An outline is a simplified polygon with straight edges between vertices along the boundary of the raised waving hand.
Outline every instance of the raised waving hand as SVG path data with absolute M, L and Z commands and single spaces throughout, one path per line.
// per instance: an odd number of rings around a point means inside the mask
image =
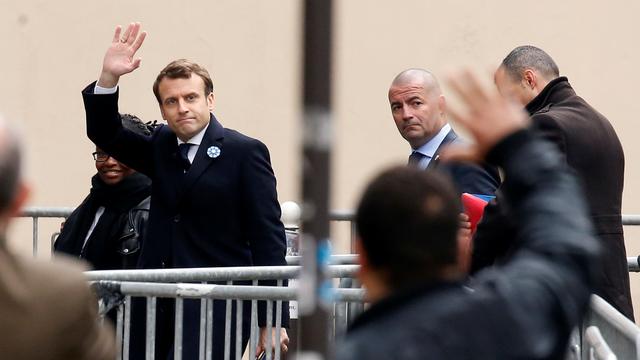
M 122 28 L 119 24 L 115 30 L 114 36 L 112 41 L 104 56 L 102 69 L 98 83 L 99 86 L 108 88 L 115 87 L 119 80 L 120 76 L 131 72 L 140 66 L 141 58 L 134 58 L 137 51 L 141 46 L 146 36 L 146 32 L 140 32 L 140 23 L 132 23 L 127 26 L 126 30 L 122 34 Z

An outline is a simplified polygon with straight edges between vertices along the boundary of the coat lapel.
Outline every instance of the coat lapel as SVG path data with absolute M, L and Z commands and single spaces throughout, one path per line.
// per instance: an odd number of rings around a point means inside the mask
M 457 138 L 457 134 L 455 133 L 453 129 L 449 131 L 449 132 L 445 137 L 438 147 L 434 154 L 433 158 L 429 163 L 427 167 L 427 169 L 429 169 L 437 167 L 440 161 L 439 159 L 440 155 L 439 154 L 441 150 L 451 143 Z
M 183 188 L 183 192 L 188 190 L 209 166 L 216 161 L 219 156 L 223 156 L 224 151 L 223 148 L 224 128 L 211 113 L 210 123 L 201 142 L 195 157 L 189 170 L 184 175 L 182 187 Z M 216 146 L 219 151 L 218 157 L 214 155 L 215 151 L 214 152 Z M 211 151 L 212 156 L 209 156 L 208 151 Z

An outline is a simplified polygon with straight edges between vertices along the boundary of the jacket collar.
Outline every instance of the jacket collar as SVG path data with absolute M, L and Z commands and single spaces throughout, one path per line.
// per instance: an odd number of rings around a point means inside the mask
M 419 301 L 436 293 L 450 289 L 462 287 L 462 283 L 454 281 L 436 281 L 421 285 L 414 288 L 395 293 L 371 305 L 368 309 L 355 319 L 347 331 L 351 332 L 374 323 L 379 319 L 387 316 L 391 316 L 398 308 L 402 308 L 414 302 Z
M 530 115 L 531 115 L 552 104 L 560 101 L 570 96 L 575 95 L 575 93 L 568 81 L 567 77 L 562 76 L 555 79 L 548 83 L 542 91 L 532 100 L 526 105 L 526 109 Z
M 427 167 L 427 169 L 429 169 L 435 167 L 439 164 L 439 154 L 444 147 L 456 140 L 458 136 L 457 135 L 453 129 L 450 129 L 450 130 L 444 138 L 436 150 L 434 154 L 434 156 L 429 163 Z
M 196 154 L 194 158 L 193 163 L 189 170 L 184 175 L 182 187 L 187 190 L 201 175 L 208 167 L 222 156 L 224 156 L 223 144 L 224 134 L 224 129 L 212 113 L 210 116 L 210 122 L 205 132 Z M 208 152 L 212 153 L 216 147 L 219 151 L 218 155 L 214 157 L 209 155 Z

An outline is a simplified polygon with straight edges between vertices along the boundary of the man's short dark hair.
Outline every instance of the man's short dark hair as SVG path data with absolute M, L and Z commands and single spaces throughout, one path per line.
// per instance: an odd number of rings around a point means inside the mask
M 438 278 L 440 270 L 449 265 L 455 265 L 457 261 L 457 233 L 459 226 L 460 201 L 450 179 L 437 171 L 428 172 L 406 167 L 395 167 L 381 173 L 366 188 L 358 206 L 356 216 L 356 227 L 369 263 L 373 268 L 381 270 L 387 275 L 386 284 L 394 289 L 410 288 Z
M 534 46 L 528 45 L 517 47 L 506 56 L 501 65 L 514 80 L 521 80 L 523 73 L 526 68 L 534 69 L 542 74 L 546 79 L 553 79 L 559 77 L 559 70 L 557 65 L 553 59 L 543 50 Z
M 159 73 L 153 85 L 153 91 L 158 103 L 162 102 L 159 92 L 159 83 L 165 78 L 175 79 L 180 78 L 187 79 L 191 77 L 194 73 L 203 79 L 204 85 L 204 93 L 206 97 L 213 92 L 213 83 L 207 70 L 196 63 L 185 59 L 179 59 L 171 62 Z
M 21 174 L 21 153 L 18 138 L 14 131 L 0 117 L 0 127 L 3 128 L 0 132 L 0 212 L 4 211 L 9 208 L 16 195 Z
M 144 123 L 141 119 L 134 115 L 128 114 L 120 114 L 121 120 L 123 127 L 135 133 L 142 135 L 149 136 L 153 133 L 156 124 L 150 123 Z

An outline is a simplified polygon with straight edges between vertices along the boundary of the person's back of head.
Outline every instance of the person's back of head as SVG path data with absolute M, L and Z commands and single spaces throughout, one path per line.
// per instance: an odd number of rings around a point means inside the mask
M 386 293 L 413 288 L 429 282 L 445 279 L 457 271 L 457 244 L 458 218 L 461 206 L 453 186 L 448 178 L 436 171 L 427 172 L 405 167 L 395 167 L 381 173 L 366 188 L 358 206 L 356 216 L 356 225 L 359 238 L 360 255 L 366 277 L 372 276 L 386 288 Z M 365 286 L 371 281 L 363 279 Z
M 515 79 L 521 79 L 525 69 L 533 69 L 537 71 L 548 80 L 551 80 L 559 76 L 559 68 L 553 59 L 543 50 L 537 47 L 530 45 L 525 45 L 514 48 L 503 60 L 501 66 Z
M 537 97 L 550 82 L 559 77 L 559 70 L 554 60 L 543 50 L 537 47 L 529 45 L 514 48 L 503 60 L 495 74 L 494 80 L 499 91 L 502 95 L 514 99 L 524 106 Z

